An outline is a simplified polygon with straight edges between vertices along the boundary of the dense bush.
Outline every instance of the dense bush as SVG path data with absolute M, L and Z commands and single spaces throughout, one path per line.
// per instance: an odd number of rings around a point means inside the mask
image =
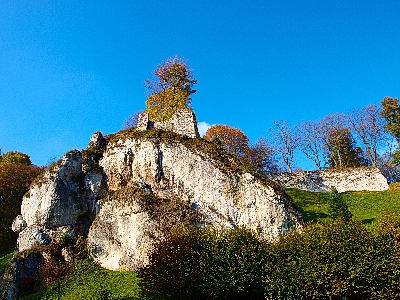
M 43 171 L 43 169 L 33 165 L 28 165 L 18 162 L 14 163 L 0 164 L 0 253 L 5 252 L 12 248 L 15 243 L 16 235 L 12 232 L 11 227 L 12 222 L 15 217 L 20 214 L 22 199 L 23 196 L 27 191 L 31 182 Z M 26 156 L 21 155 L 14 156 L 22 159 Z M 6 152 L 2 157 L 7 156 Z M 6 157 L 10 158 L 12 157 L 8 156 Z
M 151 263 L 149 267 L 142 269 L 139 273 L 142 278 L 144 293 L 158 299 L 264 299 L 261 281 L 265 263 L 268 257 L 266 250 L 267 244 L 258 240 L 251 231 L 241 228 L 230 231 L 221 232 L 210 228 L 200 229 L 193 227 L 182 227 L 173 231 L 166 240 L 157 244 L 154 252 L 150 258 Z
M 156 299 L 368 299 L 372 298 L 391 299 L 400 298 L 400 215 L 390 215 L 381 219 L 373 232 L 368 231 L 363 223 L 339 218 L 327 224 L 315 223 L 308 226 L 300 233 L 292 233 L 273 243 L 258 240 L 254 234 L 248 230 L 241 228 L 230 231 L 221 232 L 211 229 L 181 228 L 172 232 L 165 241 L 158 244 L 150 260 L 152 265 L 140 271 L 144 292 Z

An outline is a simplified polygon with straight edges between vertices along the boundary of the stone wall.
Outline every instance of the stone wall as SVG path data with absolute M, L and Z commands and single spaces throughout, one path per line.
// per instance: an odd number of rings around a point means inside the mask
M 380 173 L 379 169 L 372 167 L 368 167 L 366 168 L 355 168 L 340 170 L 307 171 L 306 172 L 286 173 L 280 173 L 270 174 L 269 177 L 283 186 L 287 188 L 296 188 L 309 191 L 318 192 L 327 192 L 331 190 L 331 187 L 335 187 L 339 192 L 352 191 L 382 191 L 388 189 L 388 184 L 386 178 Z
M 177 111 L 168 121 L 162 122 L 150 122 L 148 113 L 144 112 L 139 116 L 138 124 L 137 129 L 142 130 L 160 129 L 170 131 L 180 134 L 186 135 L 193 138 L 200 137 L 197 126 L 197 122 L 196 117 L 192 109 L 188 108 L 184 108 Z

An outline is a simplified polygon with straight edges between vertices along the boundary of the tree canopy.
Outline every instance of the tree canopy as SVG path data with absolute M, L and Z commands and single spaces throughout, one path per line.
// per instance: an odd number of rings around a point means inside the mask
M 8 152 L 0 156 L 0 165 L 15 164 L 17 163 L 27 165 L 31 165 L 31 161 L 29 156 L 25 154 L 18 152 Z
M 204 137 L 204 139 L 211 141 L 217 139 L 221 142 L 225 150 L 230 153 L 240 158 L 245 151 L 249 148 L 248 144 L 249 140 L 245 134 L 241 130 L 237 128 L 224 125 L 212 125 L 207 131 Z
M 145 86 L 148 90 L 148 96 L 146 102 L 147 111 L 151 121 L 165 121 L 171 118 L 173 114 L 180 109 L 191 106 L 191 95 L 196 93 L 192 86 L 198 82 L 194 77 L 192 69 L 187 65 L 186 61 L 175 56 L 174 58 L 170 57 L 167 61 L 163 61 L 152 73 L 155 79 L 146 79 L 144 83 Z
M 28 155 L 18 152 L 8 152 L 0 157 L 0 253 L 12 247 L 15 240 L 16 236 L 10 229 L 13 219 L 20 213 L 22 198 L 27 191 L 31 183 L 43 170 L 42 168 L 32 165 Z

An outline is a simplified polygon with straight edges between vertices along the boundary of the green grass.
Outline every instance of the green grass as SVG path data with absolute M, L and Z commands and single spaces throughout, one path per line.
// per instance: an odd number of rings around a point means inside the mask
M 379 192 L 370 192 L 366 191 L 360 192 L 347 192 L 341 193 L 342 197 L 346 201 L 354 219 L 362 221 L 370 227 L 376 222 L 379 217 L 385 213 L 392 212 L 400 212 L 400 189 L 391 188 L 390 190 Z M 297 189 L 285 189 L 285 191 L 293 200 L 300 210 L 305 221 L 306 222 L 319 220 L 323 222 L 331 221 L 328 215 L 328 205 L 329 193 L 310 192 Z
M 85 260 L 75 266 L 75 269 L 71 275 L 59 283 L 51 284 L 43 291 L 21 298 L 24 300 L 54 299 L 55 300 L 59 299 L 68 300 L 73 299 L 77 300 L 96 299 L 145 299 L 139 293 L 139 280 L 136 273 L 131 271 L 123 272 L 112 271 L 101 268 L 91 261 Z
M 13 251 L 9 252 L 6 253 L 0 255 L 0 274 L 3 273 L 5 268 L 10 261 L 13 255 Z

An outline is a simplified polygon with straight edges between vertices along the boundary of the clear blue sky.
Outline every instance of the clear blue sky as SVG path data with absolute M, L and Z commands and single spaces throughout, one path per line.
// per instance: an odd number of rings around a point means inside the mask
M 143 82 L 161 61 L 175 55 L 187 59 L 198 81 L 197 94 L 193 96 L 193 108 L 199 121 L 238 127 L 254 141 L 261 135 L 265 136 L 273 120 L 287 119 L 291 124 L 320 118 L 333 112 L 345 112 L 353 108 L 379 102 L 385 96 L 400 97 L 400 1 L 231 1 L 151 1 L 105 1 L 1 0 L 0 5 L 0 147 L 4 151 L 19 151 L 30 155 L 33 163 L 44 166 L 53 155 L 59 157 L 68 150 L 85 148 L 92 133 L 99 130 L 105 135 L 120 130 L 123 122 L 133 111 L 144 109 L 145 93 Z

